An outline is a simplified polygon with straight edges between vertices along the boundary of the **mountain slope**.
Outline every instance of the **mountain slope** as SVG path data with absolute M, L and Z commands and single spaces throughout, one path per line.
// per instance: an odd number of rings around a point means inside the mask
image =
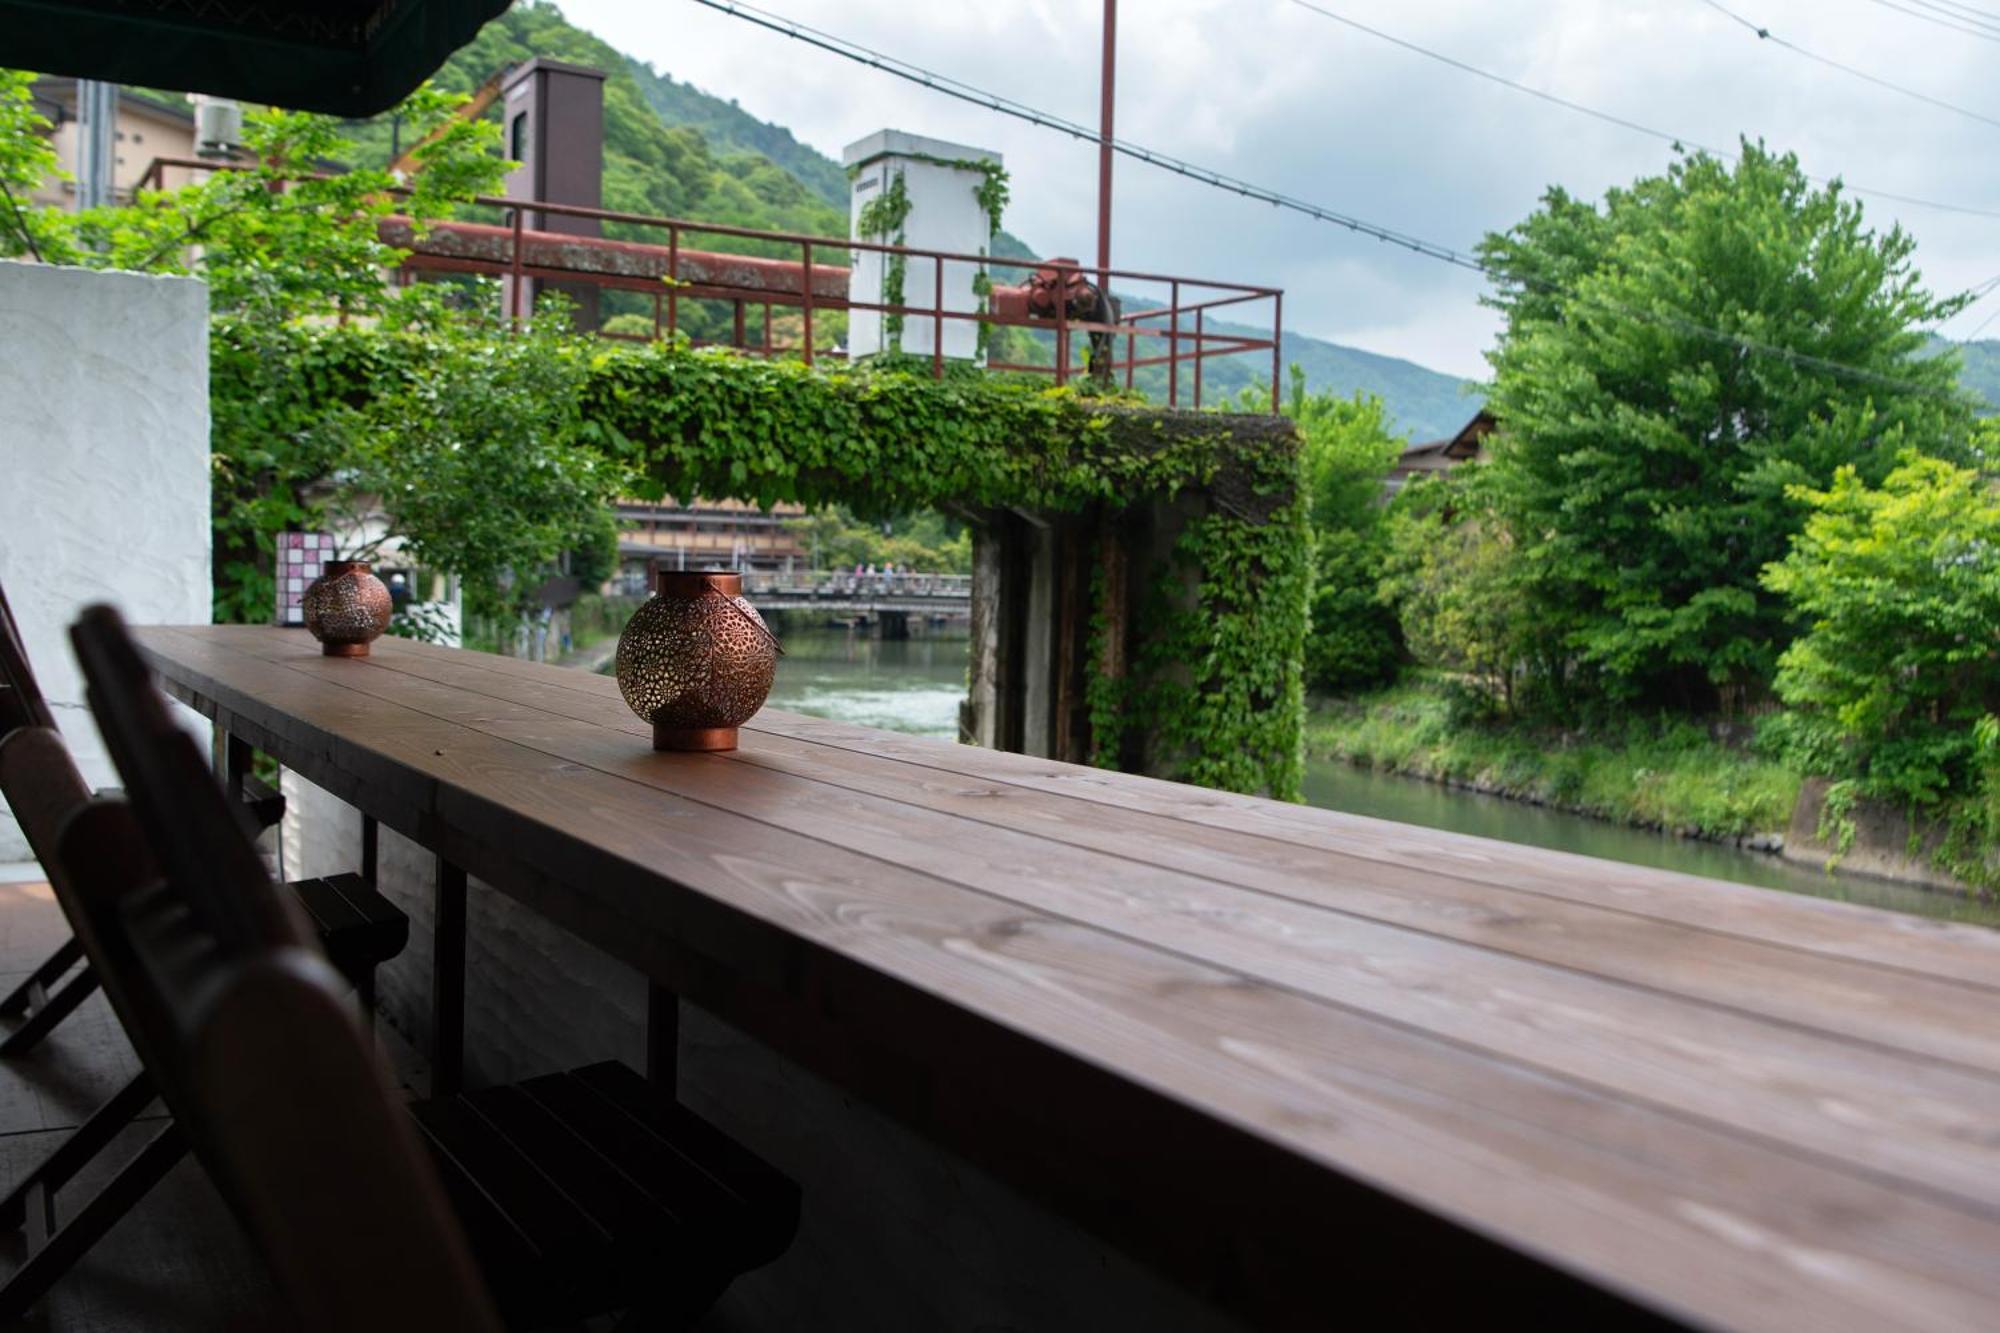
M 752 228 L 821 234 L 845 234 L 847 207 L 835 206 L 792 171 L 758 151 L 738 151 L 713 141 L 695 127 L 670 125 L 652 108 L 626 57 L 601 39 L 570 24 L 552 3 L 519 3 L 485 26 L 473 41 L 453 54 L 433 81 L 449 91 L 470 93 L 497 70 L 539 55 L 605 69 L 605 160 L 602 195 L 605 208 L 642 214 L 693 218 Z M 392 123 L 384 117 L 353 128 L 365 161 L 388 160 Z M 707 237 L 702 244 L 709 249 L 766 249 Z M 614 225 L 609 234 L 630 234 Z
M 714 150 L 725 153 L 750 153 L 765 157 L 792 175 L 823 201 L 845 214 L 849 204 L 849 185 L 844 169 L 830 158 L 795 139 L 788 129 L 756 119 L 737 105 L 680 82 L 631 56 L 624 56 L 625 65 L 647 103 L 667 127 L 685 127 L 699 132 Z
M 2000 340 L 1982 340 L 1954 344 L 1961 354 L 1963 366 L 1960 376 L 1960 383 L 1982 398 L 1991 412 L 2000 412 Z
M 1477 383 L 1424 367 L 1414 362 L 1287 331 L 1281 338 L 1281 363 L 1300 367 L 1310 390 L 1333 390 L 1344 396 L 1360 391 L 1379 397 L 1387 409 L 1391 429 L 1416 443 L 1453 436 L 1485 403 Z M 1247 383 L 1269 384 L 1268 356 L 1230 358 L 1238 365 L 1233 370 L 1223 369 L 1218 381 L 1233 373 Z M 1253 332 L 1217 323 L 1220 332 Z M 1217 361 L 1217 367 L 1229 367 L 1229 361 Z M 1257 331 L 1268 338 L 1268 330 Z

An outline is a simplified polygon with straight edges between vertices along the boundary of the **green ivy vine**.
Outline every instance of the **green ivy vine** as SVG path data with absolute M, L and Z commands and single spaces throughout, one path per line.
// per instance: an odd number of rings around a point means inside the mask
M 1010 175 L 1000 163 L 982 158 L 947 159 L 924 154 L 898 154 L 903 157 L 978 175 L 979 181 L 971 191 L 988 220 L 988 243 L 979 247 L 979 254 L 988 255 L 991 241 L 999 235 L 1010 194 Z M 901 170 L 897 170 L 890 179 L 882 195 L 864 205 L 856 219 L 856 232 L 861 238 L 901 245 L 907 243 L 905 226 L 911 208 Z M 907 264 L 905 255 L 886 256 L 883 281 L 883 304 L 900 307 L 905 299 Z M 979 314 L 988 312 L 992 287 L 991 276 L 983 265 L 970 282 Z M 900 353 L 904 316 L 898 313 L 884 316 L 885 349 Z M 977 325 L 975 358 L 983 363 L 990 343 L 991 326 L 982 319 Z M 848 169 L 850 181 L 858 177 L 859 165 Z
M 1010 196 L 1010 176 L 1000 163 L 984 159 L 968 159 L 951 163 L 954 167 L 979 173 L 981 182 L 972 189 L 975 199 L 986 213 L 989 222 L 987 243 L 978 249 L 982 256 L 989 254 L 991 242 L 1000 234 L 1004 211 Z M 982 315 L 988 312 L 993 284 L 988 270 L 983 264 L 972 280 L 971 287 L 976 299 L 976 310 Z M 983 319 L 976 324 L 975 359 L 983 365 L 988 355 L 992 327 Z
M 1092 568 L 1090 599 L 1091 609 L 1086 652 L 1091 669 L 1085 684 L 1085 707 L 1090 729 L 1089 761 L 1094 766 L 1111 769 L 1119 768 L 1125 731 L 1126 681 L 1123 676 L 1111 676 L 1098 669 L 1108 656 L 1113 629 L 1104 569 L 1099 565 Z
M 907 242 L 906 224 L 911 208 L 903 172 L 898 170 L 889 175 L 884 191 L 861 209 L 856 221 L 857 230 L 863 238 L 900 246 Z M 904 304 L 907 257 L 899 253 L 883 254 L 882 303 L 898 309 L 883 315 L 884 345 L 889 352 L 900 352 L 904 318 L 899 308 Z
M 935 380 L 888 362 L 830 369 L 668 344 L 584 343 L 552 355 L 576 356 L 576 437 L 642 472 L 641 493 L 848 506 L 864 514 L 885 515 L 938 505 L 1115 515 L 1138 503 L 1177 503 L 1191 514 L 1163 569 L 1131 571 L 1161 594 L 1134 613 L 1132 661 L 1123 680 L 1092 680 L 1086 692 L 1093 762 L 1114 766 L 1127 751 L 1143 751 L 1149 770 L 1212 786 L 1297 798 L 1302 770 L 1302 663 L 1312 569 L 1295 434 L 1265 419 L 1164 412 L 1095 400 L 1071 389 L 971 373 Z M 312 370 L 277 381 L 219 374 L 212 382 L 218 421 L 253 417 L 281 431 L 304 431 L 334 408 L 350 409 L 390 385 L 406 391 L 457 364 L 435 337 L 362 326 L 290 326 L 257 334 L 216 326 L 216 354 L 229 364 L 254 354 Z M 1101 580 L 1093 588 L 1089 661 L 1103 662 L 1110 619 Z M 229 395 L 255 391 L 256 403 L 235 403 Z

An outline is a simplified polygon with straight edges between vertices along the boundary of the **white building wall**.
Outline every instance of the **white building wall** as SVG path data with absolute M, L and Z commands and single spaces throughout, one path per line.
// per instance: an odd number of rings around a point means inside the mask
M 84 605 L 102 600 L 116 604 L 132 623 L 207 623 L 211 618 L 210 465 L 206 285 L 198 280 L 0 262 L 0 547 L 0 575 L 41 685 L 90 784 L 116 785 L 115 775 L 82 702 L 82 685 L 67 641 L 67 627 Z M 15 822 L 0 808 L 0 861 L 23 859 L 27 850 Z
M 900 174 L 910 206 L 902 243 L 909 247 L 962 254 L 986 254 L 990 246 L 991 220 L 976 196 L 985 179 L 983 171 L 949 164 L 964 161 L 1001 162 L 1000 155 L 988 151 L 886 129 L 848 146 L 843 157 L 852 175 L 850 233 L 859 240 L 895 239 L 859 236 L 860 211 L 886 192 L 893 177 Z M 930 357 L 937 340 L 937 320 L 923 315 L 906 315 L 898 349 L 885 344 L 882 314 L 858 309 L 849 312 L 848 351 L 857 358 L 889 350 Z M 903 306 L 927 310 L 938 308 L 939 265 L 933 260 L 912 256 L 905 263 Z M 982 266 L 968 262 L 943 263 L 944 311 L 976 312 L 979 306 L 973 283 Z M 879 252 L 856 251 L 850 278 L 850 299 L 882 303 L 886 256 Z M 943 355 L 959 359 L 974 359 L 978 349 L 977 321 L 949 318 L 942 323 Z

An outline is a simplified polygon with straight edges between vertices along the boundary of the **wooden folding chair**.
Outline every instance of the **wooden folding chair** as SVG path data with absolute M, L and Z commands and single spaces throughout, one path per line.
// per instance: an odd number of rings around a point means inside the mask
M 359 874 L 300 880 L 286 886 L 310 913 L 327 953 L 352 984 L 364 1009 L 373 1010 L 376 968 L 401 952 L 408 939 L 408 917 Z M 0 1058 L 25 1055 L 96 989 L 97 982 L 89 966 L 77 967 L 84 957 L 80 943 L 72 936 L 0 1002 L 0 1018 L 21 1020 L 0 1042 Z M 57 730 L 53 714 L 34 675 L 4 590 L 0 587 L 0 739 L 22 725 Z M 228 748 L 229 788 L 257 828 L 268 828 L 283 818 L 284 797 L 250 773 L 249 749 L 232 739 Z
M 100 1111 L 8 1204 L 28 1223 L 29 1258 L 0 1288 L 0 1320 L 15 1320 L 192 1148 L 264 1249 L 303 1329 L 498 1329 L 500 1325 L 420 1142 L 400 1112 L 327 964 L 294 927 L 286 901 L 267 892 L 216 922 L 214 904 L 178 892 L 160 873 L 135 813 L 121 798 L 89 796 L 70 765 L 65 789 L 24 812 L 41 832 L 54 820 L 62 826 L 52 861 L 77 907 L 76 930 L 146 1071 L 117 1097 L 135 1112 L 157 1093 L 173 1116 L 103 1188 L 72 1211 L 58 1197 L 79 1166 L 110 1140 Z M 67 764 L 60 742 L 45 729 L 26 729 L 0 743 L 0 768 L 19 767 L 38 746 L 40 764 Z
M 791 1182 L 628 1068 L 615 1062 L 412 1105 L 401 1120 L 356 1020 L 334 1001 L 332 972 L 317 958 L 292 903 L 272 892 L 263 866 L 185 733 L 175 727 L 115 612 L 94 607 L 72 631 L 100 727 L 125 782 L 130 814 L 160 870 L 149 885 L 139 855 L 115 855 L 125 805 L 99 801 L 72 818 L 58 850 L 90 926 L 79 934 L 179 1127 L 260 1244 L 301 1317 L 323 1328 L 427 1328 L 454 1324 L 431 1304 L 421 1319 L 405 1313 L 396 1284 L 377 1275 L 440 1264 L 456 1276 L 456 1245 L 468 1241 L 488 1290 L 511 1326 L 534 1327 L 622 1310 L 636 1327 L 680 1326 L 708 1307 L 735 1277 L 782 1254 L 797 1226 L 798 1192 Z M 374 1229 L 402 1211 L 415 1211 L 426 1226 L 422 1265 L 374 1240 Z M 458 1276 L 425 1299 L 466 1299 Z M 435 1176 L 408 1144 L 427 1143 Z

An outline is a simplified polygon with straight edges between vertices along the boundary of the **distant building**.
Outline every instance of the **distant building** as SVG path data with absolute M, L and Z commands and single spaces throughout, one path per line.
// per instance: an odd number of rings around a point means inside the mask
M 195 119 L 189 109 L 124 87 L 118 88 L 118 112 L 115 132 L 114 193 L 117 203 L 130 203 L 137 182 L 156 158 L 192 158 L 195 154 Z M 77 99 L 75 79 L 48 77 L 37 79 L 30 89 L 35 108 L 54 127 L 49 136 L 61 169 L 73 177 L 78 169 Z M 67 209 L 75 207 L 75 181 L 50 176 L 29 195 L 33 204 Z M 164 183 L 169 189 L 184 184 L 199 173 L 183 168 L 169 168 Z
M 632 499 L 620 501 L 617 507 L 621 567 L 628 590 L 644 590 L 649 569 L 724 568 L 743 570 L 783 570 L 805 567 L 810 555 L 793 524 L 808 513 L 802 504 L 777 504 L 768 512 L 751 503 L 735 500 L 704 500 L 688 506 L 668 497 L 656 503 Z
M 1392 496 L 1411 480 L 1422 477 L 1442 474 L 1464 461 L 1483 459 L 1486 455 L 1485 440 L 1497 426 L 1496 418 L 1483 408 L 1452 437 L 1409 445 L 1402 453 L 1385 482 L 1385 494 Z

